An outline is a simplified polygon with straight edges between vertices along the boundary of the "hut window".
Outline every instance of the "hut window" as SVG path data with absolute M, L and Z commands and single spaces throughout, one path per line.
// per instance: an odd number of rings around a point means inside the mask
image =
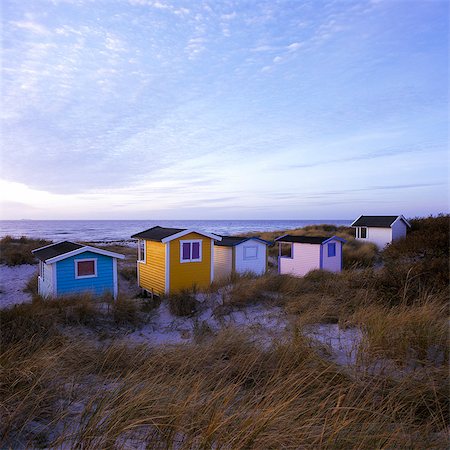
M 256 246 L 244 246 L 243 253 L 244 260 L 252 260 L 257 259 L 258 251 L 258 247 Z
M 336 256 L 336 244 L 334 243 L 329 243 L 328 246 L 328 257 L 332 257 Z
M 85 259 L 81 260 L 75 260 L 75 278 L 89 278 L 97 276 L 97 259 Z
M 146 261 L 145 248 L 145 240 L 139 240 L 138 243 L 138 261 L 140 262 L 144 262 Z
M 364 238 L 363 239 L 367 238 L 367 227 L 361 227 L 360 230 L 360 238 Z
M 200 262 L 202 259 L 202 240 L 189 241 L 181 240 L 180 243 L 180 262 Z
M 286 258 L 293 258 L 292 245 L 292 243 L 280 243 L 280 256 Z

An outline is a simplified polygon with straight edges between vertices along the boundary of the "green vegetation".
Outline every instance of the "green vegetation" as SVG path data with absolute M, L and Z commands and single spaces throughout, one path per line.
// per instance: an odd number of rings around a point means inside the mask
M 26 447 L 123 448 L 132 445 L 150 448 L 236 448 L 259 449 L 288 448 L 447 448 L 449 417 L 448 382 L 448 297 L 449 216 L 413 220 L 413 229 L 406 239 L 395 243 L 376 256 L 377 266 L 370 266 L 371 256 L 355 246 L 346 270 L 338 274 L 315 270 L 302 278 L 270 274 L 258 278 L 247 274 L 215 285 L 203 295 L 221 296 L 224 308 L 243 308 L 252 304 L 276 306 L 290 314 L 293 323 L 289 339 L 263 346 L 256 342 L 252 333 L 227 327 L 215 334 L 206 322 L 196 321 L 192 344 L 152 347 L 114 338 L 119 327 L 126 332 L 139 326 L 145 315 L 139 305 L 143 300 L 95 301 L 87 296 L 49 301 L 38 300 L 0 312 L 1 337 L 0 448 Z M 362 332 L 362 349 L 359 354 L 360 371 L 337 365 L 316 350 L 302 333 L 304 326 L 317 323 L 337 323 L 343 327 L 357 326 Z M 193 315 L 199 307 L 194 292 L 187 291 L 166 299 L 172 314 L 179 316 Z M 389 358 L 394 368 L 390 371 L 370 371 L 371 364 Z M 97 339 L 104 331 L 107 339 Z

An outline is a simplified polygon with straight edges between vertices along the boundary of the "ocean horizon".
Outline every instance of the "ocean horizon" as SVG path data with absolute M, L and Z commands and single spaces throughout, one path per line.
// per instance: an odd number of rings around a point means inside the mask
M 15 237 L 25 236 L 31 238 L 41 238 L 53 241 L 72 240 L 76 241 L 107 242 L 130 241 L 130 236 L 136 233 L 157 225 L 165 227 L 182 228 L 190 228 L 222 235 L 237 235 L 241 233 L 285 230 L 304 227 L 310 225 L 329 224 L 339 226 L 349 226 L 353 220 L 321 219 L 295 220 L 288 219 L 286 220 L 0 220 L 0 238 L 9 235 Z

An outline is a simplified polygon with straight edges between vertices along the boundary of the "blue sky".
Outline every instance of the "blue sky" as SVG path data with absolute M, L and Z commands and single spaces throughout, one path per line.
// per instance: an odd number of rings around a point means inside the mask
M 398 214 L 414 216 L 448 211 L 448 1 L 365 1 L 280 1 L 58 0 L 8 1 L 2 1 L 2 136 L 1 167 L 2 217 L 6 219 L 104 219 L 276 219 L 355 218 L 361 214 Z

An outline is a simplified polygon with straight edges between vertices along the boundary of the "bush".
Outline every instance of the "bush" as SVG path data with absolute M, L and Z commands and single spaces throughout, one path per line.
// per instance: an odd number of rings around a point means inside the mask
M 31 252 L 33 250 L 50 244 L 51 242 L 41 239 L 33 239 L 22 236 L 21 238 L 14 238 L 10 236 L 5 236 L 0 241 L 0 263 L 12 266 L 24 264 L 34 264 L 37 260 Z
M 190 316 L 195 313 L 197 309 L 198 303 L 195 297 L 196 291 L 195 289 L 190 290 L 188 289 L 184 289 L 179 292 L 171 294 L 168 298 L 169 309 L 172 314 L 178 316 Z
M 118 324 L 127 324 L 136 325 L 140 322 L 139 318 L 138 309 L 136 302 L 132 300 L 119 297 L 113 304 L 112 308 L 113 316 L 114 321 Z
M 418 218 L 411 220 L 412 229 L 403 240 L 396 241 L 387 247 L 382 253 L 384 268 L 379 280 L 380 288 L 389 295 L 398 296 L 400 292 L 402 298 L 412 302 L 420 292 L 425 290 L 435 292 L 449 288 L 449 263 L 450 215 L 440 215 L 436 217 Z M 404 294 L 407 287 L 407 295 Z

